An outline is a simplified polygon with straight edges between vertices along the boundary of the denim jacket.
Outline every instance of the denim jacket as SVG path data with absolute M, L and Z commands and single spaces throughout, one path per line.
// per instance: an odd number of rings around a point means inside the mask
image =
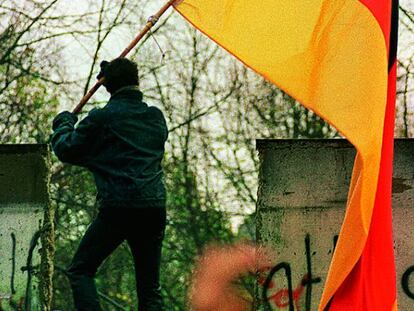
M 51 144 L 54 152 L 61 161 L 85 167 L 93 173 L 97 188 L 97 203 L 100 208 L 133 207 L 165 207 L 166 193 L 163 180 L 163 171 L 161 163 L 164 155 L 164 146 L 168 136 L 168 131 L 164 115 L 158 108 L 148 105 L 142 101 L 143 95 L 136 86 L 127 86 L 114 93 L 105 107 L 92 109 L 86 117 L 75 127 L 77 116 L 69 112 L 63 112 L 56 116 L 53 122 L 53 133 L 51 137 Z

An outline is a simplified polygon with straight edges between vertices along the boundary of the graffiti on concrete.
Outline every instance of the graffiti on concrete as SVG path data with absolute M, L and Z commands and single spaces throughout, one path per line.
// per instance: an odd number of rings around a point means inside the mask
M 302 311 L 307 311 L 311 310 L 312 302 L 312 292 L 313 286 L 318 284 L 323 285 L 320 277 L 314 275 L 312 268 L 312 259 L 311 238 L 308 233 L 304 238 L 306 263 L 306 271 L 298 285 L 294 286 L 292 278 L 292 271 L 291 264 L 287 262 L 281 262 L 277 264 L 268 271 L 265 276 L 258 279 L 259 286 L 261 287 L 261 299 L 264 305 L 265 311 L 277 310 Z M 414 266 L 409 266 L 401 276 L 400 285 L 404 294 L 414 301 L 414 288 L 412 279 L 414 279 Z M 277 275 L 284 277 L 288 286 L 275 291 L 277 285 L 273 278 Z M 333 248 L 335 248 L 338 239 L 338 235 L 333 236 Z
M 404 293 L 410 298 L 414 300 L 414 288 L 410 288 L 409 282 L 410 278 L 410 277 L 414 272 L 414 266 L 410 266 L 403 274 L 401 280 L 401 285 Z
M 305 309 L 306 311 L 310 310 L 312 301 L 312 286 L 321 282 L 321 277 L 315 277 L 312 272 L 312 262 L 311 258 L 312 254 L 311 249 L 310 236 L 308 233 L 305 237 L 305 245 L 306 265 L 307 271 L 298 285 L 293 290 L 292 281 L 292 273 L 290 264 L 286 262 L 279 263 L 271 269 L 266 278 L 262 283 L 262 297 L 266 311 L 270 311 L 274 309 L 273 307 L 280 309 L 289 308 L 289 311 L 301 310 L 299 302 L 304 292 L 305 295 Z M 268 294 L 269 289 L 274 287 L 273 278 L 280 270 L 284 270 L 288 288 L 282 289 L 271 295 Z
M 12 263 L 12 268 L 11 272 L 10 285 L 11 293 L 13 296 L 16 292 L 14 283 L 15 277 L 16 256 L 16 237 L 14 233 L 11 233 L 12 247 L 12 255 L 11 259 Z
M 38 230 L 32 235 L 28 251 L 26 257 L 26 265 L 19 268 L 21 272 L 26 272 L 26 285 L 25 292 L 24 296 L 19 297 L 15 297 L 17 292 L 15 285 L 16 271 L 16 250 L 17 240 L 16 233 L 12 232 L 10 235 L 11 241 L 11 251 L 10 255 L 11 263 L 11 272 L 9 277 L 10 281 L 10 294 L 4 295 L 0 295 L 0 309 L 1 311 L 6 304 L 14 310 L 28 311 L 31 310 L 32 291 L 33 281 L 33 276 L 36 272 L 36 270 L 40 267 L 32 265 L 34 251 L 39 242 L 42 231 Z

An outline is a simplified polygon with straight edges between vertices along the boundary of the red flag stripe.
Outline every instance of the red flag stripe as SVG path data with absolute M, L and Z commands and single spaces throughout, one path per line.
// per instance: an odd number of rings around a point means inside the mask
M 365 248 L 359 261 L 345 281 L 335 294 L 329 307 L 329 311 L 350 310 L 393 310 L 396 304 L 396 286 L 395 265 L 393 245 L 391 200 L 392 190 L 392 171 L 396 88 L 396 61 L 398 8 L 398 0 L 388 5 L 384 2 L 367 0 L 362 2 L 366 4 L 377 19 L 387 41 L 391 67 L 388 80 L 388 93 L 383 138 L 381 163 L 375 205 L 373 212 L 371 225 Z

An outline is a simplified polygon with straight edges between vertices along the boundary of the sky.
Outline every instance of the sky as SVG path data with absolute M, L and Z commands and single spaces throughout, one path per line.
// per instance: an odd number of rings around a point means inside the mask
M 65 37 L 62 42 L 65 47 L 63 51 L 65 56 L 65 61 L 71 69 L 74 77 L 82 77 L 89 68 L 90 53 L 93 48 L 85 42 L 75 42 L 72 37 Z M 115 35 L 111 36 L 104 46 L 102 53 L 102 58 L 109 59 L 113 58 L 119 54 L 135 35 L 129 29 L 122 31 L 117 31 Z M 89 11 L 90 3 L 100 3 L 100 1 L 92 0 L 81 0 L 61 1 L 57 5 L 58 10 L 67 14 L 76 14 Z M 414 55 L 414 38 L 413 34 L 404 33 L 400 31 L 399 40 L 399 58 L 406 59 Z M 166 0 L 153 0 L 143 8 L 143 16 L 148 17 L 155 13 Z M 409 9 L 414 12 L 414 0 L 400 0 L 400 5 L 405 8 Z M 137 21 L 136 30 L 137 33 L 145 25 L 145 20 Z M 186 22 L 180 17 L 181 24 L 177 25 L 179 29 Z
M 64 56 L 64 60 L 68 67 L 71 74 L 71 79 L 78 79 L 86 76 L 89 69 L 90 59 L 90 54 L 94 47 L 85 42 L 76 42 L 69 36 L 62 39 L 61 43 L 64 47 L 63 52 Z M 123 29 L 122 31 L 118 31 L 108 39 L 102 50 L 101 59 L 112 59 L 119 54 L 135 35 L 130 29 Z M 61 0 L 56 7 L 58 10 L 67 14 L 76 14 L 89 11 L 91 3 L 97 5 L 101 1 L 93 0 L 79 0 L 65 1 Z M 414 37 L 413 33 L 403 32 L 404 26 L 400 27 L 399 44 L 399 52 L 398 57 L 402 59 L 408 59 L 414 55 Z M 143 17 L 148 17 L 155 13 L 165 2 L 165 0 L 153 0 L 144 7 L 142 13 Z M 414 12 L 414 0 L 400 0 L 400 5 Z M 108 96 L 104 91 L 100 90 L 97 95 L 97 100 L 104 100 Z M 145 25 L 145 18 L 140 21 L 137 21 L 136 28 L 136 33 Z M 74 104 L 66 102 L 62 104 L 62 109 L 70 109 Z M 178 19 L 178 28 L 184 25 L 185 21 L 181 18 Z M 168 47 L 163 48 L 168 49 Z

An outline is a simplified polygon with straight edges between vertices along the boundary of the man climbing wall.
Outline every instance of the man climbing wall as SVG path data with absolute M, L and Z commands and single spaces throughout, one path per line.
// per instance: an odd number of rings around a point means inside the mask
M 72 287 L 76 310 L 101 310 L 94 281 L 95 273 L 103 261 L 126 239 L 134 259 L 139 305 L 139 311 L 163 310 L 160 292 L 159 275 L 161 248 L 166 220 L 165 200 L 166 195 L 161 164 L 164 153 L 164 145 L 168 136 L 168 131 L 163 113 L 157 108 L 142 102 L 143 95 L 138 88 L 138 71 L 135 63 L 125 58 L 119 58 L 109 62 L 103 61 L 97 79 L 104 78 L 104 86 L 111 95 L 109 102 L 101 109 L 95 108 L 75 127 L 77 116 L 67 111 L 58 114 L 53 121 L 52 147 L 57 157 L 64 162 L 85 167 L 93 173 L 97 188 L 97 204 L 100 211 L 86 231 L 67 271 Z

